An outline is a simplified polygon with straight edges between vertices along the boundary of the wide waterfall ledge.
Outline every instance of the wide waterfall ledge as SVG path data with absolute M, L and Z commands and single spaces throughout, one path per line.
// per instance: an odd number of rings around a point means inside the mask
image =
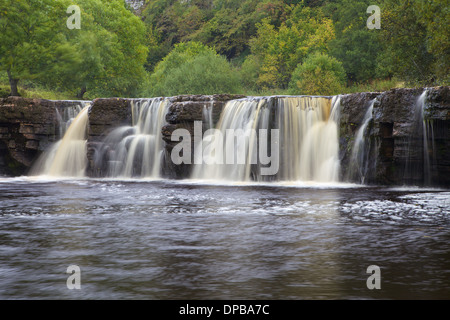
M 287 186 L 348 185 L 386 184 L 393 185 L 445 186 L 450 184 L 448 159 L 449 151 L 449 87 L 419 89 L 399 89 L 378 93 L 364 93 L 333 96 L 285 96 L 251 97 L 224 95 L 203 96 L 199 95 L 135 99 L 110 98 L 61 103 L 57 101 L 35 102 L 37 107 L 53 112 L 53 125 L 48 131 L 54 130 L 54 142 L 36 149 L 34 159 L 28 161 L 28 175 L 61 178 L 156 179 L 181 179 L 189 183 L 274 184 Z M 7 150 L 12 156 L 17 154 L 9 129 L 3 129 L 1 138 L 8 138 Z M 20 106 L 25 99 L 3 99 L 3 107 Z M 41 141 L 36 128 L 31 128 L 33 141 L 39 145 Z M 23 157 L 33 154 L 28 150 Z

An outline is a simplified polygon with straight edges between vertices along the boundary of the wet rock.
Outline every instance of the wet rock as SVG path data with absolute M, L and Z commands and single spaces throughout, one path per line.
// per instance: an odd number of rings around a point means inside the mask
M 15 175 L 20 175 L 25 174 L 28 169 L 39 154 L 42 151 L 57 139 L 57 132 L 58 126 L 55 109 L 57 104 L 53 101 L 38 99 L 29 99 L 18 97 L 9 97 L 0 99 L 0 143 L 1 147 L 0 174 Z
M 92 101 L 89 112 L 89 126 L 87 144 L 87 149 L 88 167 L 86 170 L 88 176 L 95 177 L 99 177 L 103 175 L 106 167 L 106 163 L 99 163 L 96 158 L 103 146 L 103 140 L 112 130 L 125 125 L 130 126 L 132 123 L 132 111 L 131 106 L 133 99 L 115 98 L 99 98 Z
M 367 151 L 369 155 L 370 175 L 367 182 L 375 184 L 389 184 L 400 185 L 405 184 L 424 185 L 428 179 L 433 185 L 450 185 L 450 166 L 446 166 L 450 139 L 450 98 L 449 87 L 438 87 L 434 88 L 408 88 L 394 89 L 379 93 L 359 93 L 341 96 L 340 138 L 341 178 L 345 178 L 351 164 L 350 159 L 354 137 L 364 117 L 364 113 L 372 99 L 376 99 L 373 111 L 373 117 L 368 138 L 371 149 Z M 424 90 L 428 90 L 424 108 L 424 121 L 417 117 L 418 100 Z M 424 128 L 427 133 L 428 139 L 424 139 Z
M 426 175 L 436 185 L 450 186 L 450 88 L 446 87 L 428 88 L 424 111 L 425 127 L 418 126 L 415 113 L 418 99 L 425 88 L 407 89 L 395 89 L 384 92 L 369 92 L 342 95 L 339 126 L 340 142 L 341 179 L 345 179 L 349 168 L 352 149 L 356 133 L 361 125 L 367 109 L 374 99 L 373 117 L 368 127 L 367 135 L 370 172 L 366 182 L 376 184 L 423 184 Z M 38 99 L 27 99 L 19 97 L 0 98 L 0 174 L 17 175 L 24 174 L 39 154 L 51 144 L 61 138 L 58 116 L 64 109 L 79 102 L 73 101 L 54 101 Z M 216 124 L 227 101 L 245 97 L 237 95 L 182 95 L 169 98 L 168 112 L 166 116 L 167 123 L 161 130 L 164 143 L 164 155 L 163 172 L 165 177 L 176 178 L 188 178 L 192 169 L 192 164 L 175 165 L 170 158 L 172 149 L 179 141 L 171 141 L 172 133 L 178 129 L 186 129 L 191 136 L 191 154 L 194 154 L 195 133 L 194 126 L 195 121 L 202 121 L 202 134 L 208 128 L 203 112 L 205 108 L 212 108 L 212 123 Z M 132 115 L 131 104 L 134 99 L 112 98 L 103 98 L 92 101 L 89 114 L 89 124 L 87 150 L 90 176 L 102 176 L 107 165 L 95 162 L 97 153 L 103 147 L 103 139 L 113 130 L 119 126 L 132 126 Z M 424 169 L 427 160 L 430 168 L 427 174 Z M 105 154 L 112 154 L 115 150 L 104 150 Z M 424 127 L 429 140 L 424 141 Z
M 132 119 L 131 103 L 132 99 L 116 98 L 100 98 L 92 101 L 89 113 L 89 141 L 99 141 L 110 132 L 117 127 L 124 125 L 131 125 Z
M 427 94 L 425 114 L 425 117 L 430 120 L 446 120 L 444 121 L 450 120 L 450 111 L 449 107 L 450 101 L 450 86 L 440 86 L 442 87 L 430 88 Z

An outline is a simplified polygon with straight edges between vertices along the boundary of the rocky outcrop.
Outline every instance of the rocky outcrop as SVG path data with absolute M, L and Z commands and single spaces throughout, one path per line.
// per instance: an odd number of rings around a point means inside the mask
M 359 181 L 349 174 L 352 165 L 351 154 L 357 132 L 369 107 L 373 103 L 372 118 L 367 128 L 366 137 L 368 174 L 363 182 L 374 184 L 393 185 L 412 184 L 417 185 L 430 183 L 434 185 L 450 186 L 450 87 L 428 88 L 423 111 L 423 118 L 418 118 L 418 103 L 424 89 L 395 89 L 384 92 L 355 93 L 340 96 L 340 142 L 341 181 Z M 61 138 L 61 121 L 60 116 L 67 107 L 81 103 L 74 101 L 57 101 L 11 97 L 0 99 L 0 174 L 13 175 L 25 174 L 37 156 L 51 144 Z M 210 122 L 216 124 L 227 101 L 245 97 L 234 95 L 184 95 L 169 98 L 165 124 L 162 128 L 162 138 L 164 142 L 164 159 L 162 168 L 164 177 L 173 178 L 187 178 L 190 174 L 192 165 L 186 164 L 175 165 L 170 159 L 171 151 L 179 141 L 171 141 L 172 133 L 177 129 L 186 129 L 191 135 L 191 150 L 194 151 L 194 141 L 202 137 L 195 136 L 194 123 L 202 120 L 201 135 L 208 128 Z M 132 125 L 132 104 L 135 99 L 105 98 L 92 101 L 89 112 L 88 149 L 89 168 L 87 172 L 89 176 L 104 176 L 104 165 L 96 161 L 98 152 L 101 148 L 105 138 L 111 131 L 119 127 Z M 212 111 L 210 119 L 205 118 L 205 111 Z
M 63 114 L 62 110 L 69 106 L 80 104 L 76 101 L 55 101 L 39 99 L 29 99 L 18 97 L 9 97 L 0 99 L 0 174 L 9 175 L 21 175 L 25 174 L 33 162 L 42 151 L 46 150 L 49 146 L 60 138 L 61 124 L 58 114 Z
M 89 112 L 89 134 L 88 141 L 97 141 L 101 140 L 112 130 L 121 125 L 131 125 L 132 118 L 131 103 L 132 99 L 116 98 L 100 98 L 92 101 Z
M 450 144 L 450 91 L 449 87 L 428 88 L 425 102 L 423 106 L 423 119 L 420 115 L 420 98 L 425 89 L 396 89 L 379 93 L 358 93 L 341 96 L 340 143 L 341 171 L 343 180 L 347 180 L 351 164 L 350 158 L 356 131 L 361 126 L 363 117 L 371 102 L 374 101 L 373 116 L 367 135 L 369 175 L 365 182 L 377 184 L 400 185 L 404 184 L 423 185 L 429 184 L 450 186 Z
M 132 114 L 131 105 L 132 99 L 116 98 L 102 98 L 93 100 L 89 112 L 89 126 L 87 142 L 87 153 L 88 163 L 87 174 L 90 176 L 101 176 L 103 171 L 103 164 L 101 164 L 96 161 L 96 157 L 102 145 L 104 138 L 113 130 L 118 127 L 132 124 Z
M 361 125 L 364 117 L 373 99 L 379 96 L 379 93 L 358 93 L 354 94 L 348 94 L 340 97 L 340 109 L 339 142 L 340 152 L 339 152 L 341 167 L 341 174 L 340 181 L 353 181 L 352 177 L 350 177 L 350 166 L 351 156 L 357 132 Z

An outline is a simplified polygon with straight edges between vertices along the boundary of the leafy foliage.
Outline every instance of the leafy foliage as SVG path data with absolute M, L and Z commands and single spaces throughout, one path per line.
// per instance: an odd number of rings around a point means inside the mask
M 448 85 L 450 81 L 450 33 L 448 0 L 378 0 L 381 11 L 381 30 L 367 28 L 368 6 L 374 4 L 369 0 L 147 0 L 139 17 L 121 0 L 0 0 L 0 72 L 5 74 L 0 80 L 2 85 L 9 85 L 12 93 L 17 94 L 18 83 L 44 91 L 70 92 L 81 97 L 92 98 L 102 96 L 170 95 L 176 93 L 255 92 L 259 93 L 286 92 L 324 94 L 399 85 Z M 82 29 L 70 30 L 66 27 L 67 7 L 75 3 L 81 7 Z M 341 74 L 341 66 L 344 70 L 343 80 Z
M 383 57 L 388 63 L 387 71 L 410 83 L 419 83 L 425 85 L 434 84 L 438 82 L 449 83 L 450 71 L 449 63 L 450 59 L 450 28 L 448 24 L 450 14 L 447 1 L 436 1 L 384 0 L 382 14 L 382 20 L 385 26 L 382 30 L 384 52 Z
M 109 1 L 91 0 L 80 0 L 82 28 L 78 30 L 71 30 L 70 35 L 73 48 L 78 56 L 78 61 L 71 66 L 72 72 L 63 71 L 58 77 L 59 81 L 58 86 L 76 89 L 86 88 L 89 94 L 95 96 L 101 95 L 106 96 L 131 96 L 135 95 L 142 79 L 145 75 L 144 63 L 146 62 L 148 52 L 145 26 L 138 18 L 126 9 L 122 1 L 118 0 Z
M 155 96 L 171 96 L 181 94 L 203 94 L 226 93 L 237 93 L 241 91 L 238 73 L 234 71 L 228 61 L 224 57 L 219 55 L 211 48 L 196 42 L 190 42 L 177 44 L 172 52 L 168 55 L 156 66 L 155 71 L 150 78 L 150 84 L 151 86 L 150 95 Z
M 330 3 L 323 9 L 331 14 L 336 30 L 336 37 L 330 44 L 330 54 L 341 61 L 346 71 L 347 77 L 349 81 L 363 82 L 373 78 L 377 68 L 377 58 L 380 51 L 379 30 L 374 29 L 368 30 L 366 23 L 368 18 L 367 9 L 369 5 L 374 4 L 369 0 L 342 0 Z
M 138 18 L 126 9 L 123 1 L 119 0 L 104 1 L 98 0 L 81 0 L 77 2 L 81 9 L 81 29 L 69 29 L 65 26 L 68 15 L 66 11 L 72 1 L 60 0 L 0 0 L 2 10 L 0 28 L 0 68 L 7 71 L 12 79 L 34 79 L 48 86 L 78 90 L 84 88 L 94 95 L 110 96 L 115 95 L 131 96 L 145 74 L 144 63 L 147 57 L 147 48 L 145 44 L 145 26 Z
M 257 85 L 262 88 L 286 88 L 289 83 L 291 75 L 298 64 L 302 62 L 307 55 L 313 52 L 328 52 L 328 42 L 334 38 L 334 32 L 331 20 L 324 17 L 320 10 L 313 10 L 307 7 L 297 6 L 292 12 L 291 17 L 278 28 L 271 24 L 268 19 L 264 19 L 258 26 L 257 36 L 251 40 L 251 44 L 252 54 L 249 58 L 253 60 L 254 67 L 258 63 L 260 67 L 256 81 Z
M 60 66 L 73 62 L 75 58 L 71 51 L 70 44 L 64 34 L 65 25 L 60 25 L 57 21 L 63 21 L 68 2 L 61 0 L 0 0 L 0 69 L 8 73 L 12 93 L 17 94 L 16 90 L 18 81 L 22 79 L 37 79 L 52 69 L 55 62 Z
M 298 66 L 293 73 L 290 85 L 290 93 L 298 95 L 333 95 L 341 93 L 344 87 L 345 81 L 345 71 L 341 63 L 334 58 L 324 54 L 316 52 L 308 56 L 303 63 Z

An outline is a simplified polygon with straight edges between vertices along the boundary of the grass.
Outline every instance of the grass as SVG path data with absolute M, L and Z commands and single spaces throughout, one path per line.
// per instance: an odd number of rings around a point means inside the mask
M 343 94 L 349 93 L 366 92 L 375 92 L 386 91 L 391 89 L 404 87 L 404 83 L 394 80 L 376 80 L 369 83 L 357 84 L 352 85 L 345 88 Z M 65 92 L 59 92 L 41 88 L 34 88 L 23 86 L 19 86 L 19 92 L 23 98 L 28 98 L 58 100 L 76 100 L 77 98 L 72 94 Z M 289 95 L 288 89 L 271 89 L 269 90 L 244 90 L 243 94 L 247 96 L 266 96 Z M 0 83 L 0 97 L 8 97 L 10 90 L 9 85 L 4 83 Z
M 19 85 L 19 92 L 23 98 L 45 99 L 54 100 L 75 100 L 77 99 L 73 94 L 66 92 L 53 91 L 46 88 L 41 88 L 28 81 L 29 82 L 23 82 L 23 85 Z M 397 80 L 398 79 L 378 79 L 363 83 L 356 83 L 344 88 L 344 94 L 363 92 L 378 92 L 387 91 L 394 88 L 400 88 L 405 87 L 405 83 Z M 251 90 L 244 89 L 242 93 L 247 96 L 266 96 L 289 95 L 288 89 Z M 10 92 L 9 84 L 5 75 L 0 75 L 0 98 L 7 97 Z
M 393 79 L 378 79 L 363 83 L 356 83 L 351 85 L 344 88 L 342 94 L 356 93 L 361 92 L 378 92 L 387 91 L 394 88 L 404 88 L 406 83 Z M 270 90 L 257 90 L 259 91 L 251 90 L 243 90 L 246 91 L 242 94 L 249 96 L 264 96 L 285 95 L 289 95 L 289 89 L 272 89 Z
M 270 96 L 285 95 L 289 95 L 288 90 L 286 89 L 269 89 L 265 90 L 243 90 L 245 91 L 241 94 L 248 96 L 263 96 L 265 97 Z
M 406 83 L 393 79 L 377 79 L 364 83 L 357 83 L 346 87 L 346 93 L 370 92 L 378 92 L 387 91 L 394 88 L 404 88 Z
M 19 85 L 18 90 L 20 95 L 25 98 L 39 99 L 58 100 L 72 100 L 76 99 L 76 97 L 68 93 L 53 91 L 40 88 L 28 88 Z M 8 84 L 0 83 L 0 98 L 4 98 L 8 96 L 10 92 L 10 88 Z
M 61 92 L 54 90 L 50 90 L 46 88 L 43 88 L 34 84 L 33 81 L 27 80 L 29 81 L 24 80 L 19 82 L 18 90 L 20 95 L 25 98 L 41 99 L 56 100 L 72 100 L 77 98 L 74 95 L 66 92 Z M 8 78 L 6 72 L 0 72 L 0 98 L 8 97 L 10 92 L 10 88 Z

